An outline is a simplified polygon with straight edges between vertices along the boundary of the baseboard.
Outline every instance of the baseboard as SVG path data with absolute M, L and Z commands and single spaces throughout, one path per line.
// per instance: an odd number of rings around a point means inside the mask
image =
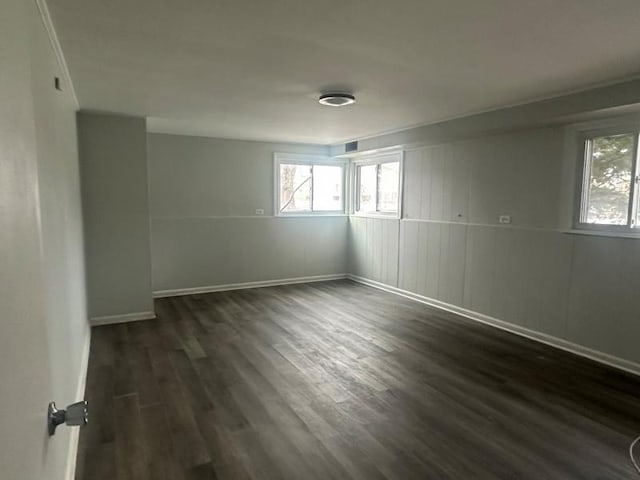
M 328 274 L 322 275 L 290 278 L 261 281 L 228 284 L 200 287 L 157 291 L 153 292 L 153 298 L 159 298 L 216 292 L 233 290 L 257 288 L 293 284 L 318 282 L 343 279 L 347 278 L 347 274 Z
M 407 298 L 446 311 L 504 330 L 509 332 L 589 359 L 635 375 L 640 375 L 640 364 L 623 359 L 546 334 L 529 329 L 486 315 L 411 292 L 359 276 L 348 274 L 347 278 L 356 282 Z
M 91 328 L 88 327 L 81 358 L 81 368 L 74 402 L 84 399 L 86 386 L 91 340 Z M 75 476 L 78 448 L 80 432 L 80 428 L 72 428 L 70 431 L 70 436 L 65 475 L 65 480 L 74 480 Z
M 119 315 L 92 317 L 90 321 L 91 326 L 96 326 L 131 322 L 138 321 L 155 319 L 156 317 L 155 313 L 151 311 L 145 312 L 139 312 Z

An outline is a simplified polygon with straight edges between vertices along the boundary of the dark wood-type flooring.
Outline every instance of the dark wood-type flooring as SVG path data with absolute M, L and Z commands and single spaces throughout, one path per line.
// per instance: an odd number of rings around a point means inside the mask
M 77 478 L 83 480 L 312 479 L 636 479 L 627 454 L 628 444 L 640 430 L 640 382 L 637 378 L 552 348 L 436 309 L 345 280 L 339 281 L 168 298 L 156 301 L 157 320 L 93 328 L 87 391 L 90 408 L 90 424 L 82 430 Z

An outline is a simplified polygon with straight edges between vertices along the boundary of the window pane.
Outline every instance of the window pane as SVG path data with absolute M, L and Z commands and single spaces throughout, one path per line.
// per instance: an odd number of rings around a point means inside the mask
M 379 203 L 378 208 L 380 212 L 397 213 L 398 209 L 399 185 L 399 162 L 393 162 L 391 163 L 384 163 L 380 165 L 379 174 Z
M 377 165 L 358 166 L 359 189 L 358 193 L 359 197 L 358 207 L 358 211 L 363 212 L 375 212 L 377 204 L 376 192 L 377 186 Z
M 312 186 L 311 175 L 311 165 L 280 164 L 280 211 L 285 212 L 298 212 L 311 211 L 311 190 Z
M 586 190 L 585 201 L 582 211 L 582 221 L 588 223 L 615 225 L 626 225 L 628 221 L 628 214 L 634 150 L 634 139 L 635 135 L 631 134 L 598 137 L 591 140 L 588 152 L 587 165 L 588 178 L 583 188 Z
M 343 201 L 342 197 L 343 191 L 343 168 L 340 166 L 314 165 L 313 170 L 313 211 L 343 211 Z

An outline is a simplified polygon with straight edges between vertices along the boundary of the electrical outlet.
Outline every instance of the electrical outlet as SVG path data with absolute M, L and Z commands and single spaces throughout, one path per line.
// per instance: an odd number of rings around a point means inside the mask
M 258 215 L 264 215 L 265 212 L 264 209 L 255 209 L 255 214 Z
M 510 215 L 500 215 L 499 218 L 499 223 L 502 224 L 511 224 L 511 222 L 512 220 Z

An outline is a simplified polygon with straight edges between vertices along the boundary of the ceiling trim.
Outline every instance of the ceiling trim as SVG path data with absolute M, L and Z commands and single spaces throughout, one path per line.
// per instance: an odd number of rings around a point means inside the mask
M 75 90 L 65 57 L 52 21 L 46 1 L 47 0 L 35 0 L 35 2 L 47 33 L 57 62 L 62 72 L 64 82 L 68 87 L 75 104 L 77 110 L 80 106 Z

